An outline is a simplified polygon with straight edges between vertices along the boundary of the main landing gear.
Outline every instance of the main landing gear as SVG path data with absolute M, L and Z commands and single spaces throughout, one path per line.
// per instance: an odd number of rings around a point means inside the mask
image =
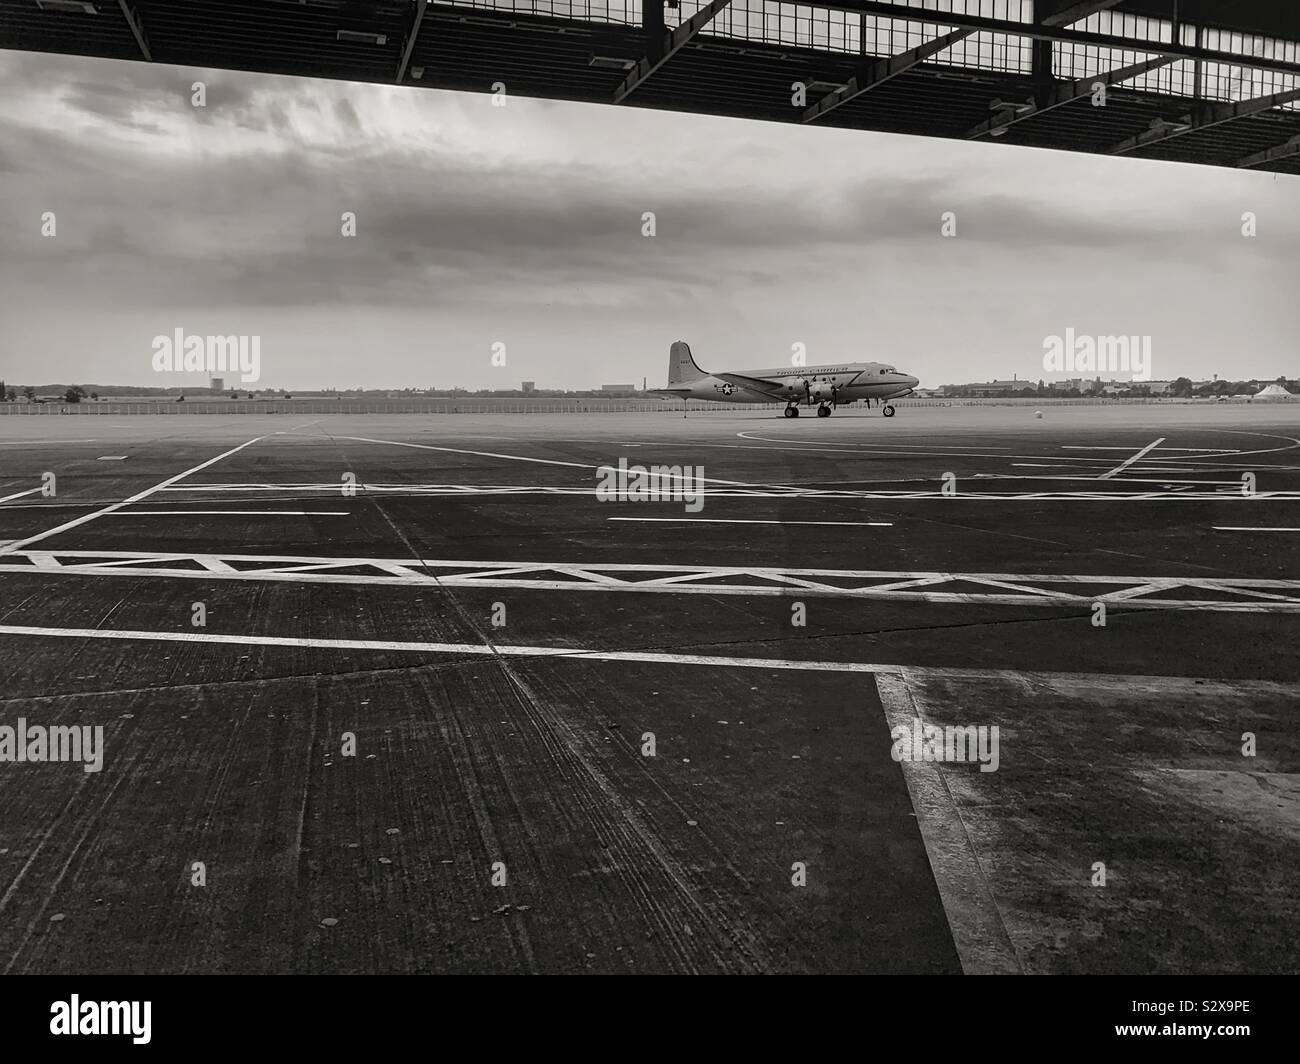
M 817 409 L 817 417 L 822 418 L 831 416 L 832 411 L 831 406 L 824 404 L 820 404 Z
M 787 418 L 791 418 L 798 417 L 800 412 L 798 407 L 794 405 L 787 405 L 784 411 L 784 416 Z

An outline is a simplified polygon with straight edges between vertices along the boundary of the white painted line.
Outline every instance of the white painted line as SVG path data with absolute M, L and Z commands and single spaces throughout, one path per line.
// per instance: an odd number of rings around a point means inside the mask
M 130 511 L 119 511 L 110 516 L 126 517 L 147 516 L 184 516 L 201 515 L 206 516 L 225 515 L 264 516 L 268 515 L 283 516 L 348 516 L 350 511 L 307 511 L 285 510 L 167 510 L 161 511 L 134 510 Z
M 946 781 L 941 762 L 899 761 L 964 974 L 1023 974 L 1023 969 L 1001 916 L 988 881 Z M 905 673 L 878 673 L 874 679 L 889 730 L 899 727 L 912 728 L 914 719 L 924 717 L 914 702 Z
M 387 445 L 482 457 L 486 457 L 530 463 L 585 469 L 596 469 L 600 467 L 584 463 L 504 454 L 398 441 L 359 437 L 341 436 L 335 438 L 383 445 Z
M 155 485 L 126 499 L 77 518 L 31 537 L 13 542 L 0 550 L 0 558 L 32 543 L 43 540 L 82 525 L 134 503 L 140 501 L 201 470 L 207 468 L 266 437 L 259 436 Z
M 947 456 L 951 450 L 953 457 L 967 457 L 956 453 L 960 448 L 948 444 L 949 451 L 890 451 L 879 447 L 857 446 L 828 446 L 809 441 L 795 441 L 754 435 L 751 430 L 737 433 L 737 437 L 750 441 L 779 444 L 787 446 L 801 445 L 795 449 L 823 452 L 851 453 L 864 455 L 877 454 L 884 455 L 895 454 L 934 457 Z M 1213 430 L 1238 435 L 1246 435 L 1287 441 L 1287 446 L 1231 452 L 1233 457 L 1238 458 L 1250 455 L 1271 454 L 1300 448 L 1300 438 L 1238 430 Z M 1068 461 L 1095 464 L 1099 459 L 1086 457 L 1070 458 L 1059 455 L 1041 455 L 974 453 L 968 457 Z M 692 446 L 730 446 L 695 442 Z M 986 448 L 982 452 L 995 451 L 999 448 Z
M 1192 453 L 1201 454 L 1235 454 L 1240 453 L 1239 449 L 1192 448 L 1166 447 L 1162 446 L 1154 449 L 1162 451 Z M 1061 449 L 1082 450 L 1121 451 L 1131 451 L 1132 447 L 1108 446 L 1063 445 Z
M 841 500 L 884 499 L 892 502 L 930 500 L 998 501 L 1003 502 L 1154 501 L 1164 499 L 1183 501 L 1191 499 L 1222 501 L 1233 496 L 1220 493 L 1093 491 L 1030 492 L 960 492 L 954 497 L 937 490 L 826 489 L 736 484 L 730 488 L 707 488 L 707 498 L 784 498 Z M 362 493 L 381 492 L 404 497 L 436 496 L 518 495 L 595 496 L 597 487 L 514 485 L 418 484 L 395 485 L 357 484 L 356 489 Z M 308 491 L 339 495 L 340 482 L 314 484 L 199 484 L 165 488 L 169 492 L 249 492 L 264 491 L 282 493 Z M 1254 505 L 1262 501 L 1300 501 L 1300 491 L 1258 492 L 1248 500 Z M 1070 478 L 975 474 L 971 479 L 1030 481 L 1076 479 L 1095 482 L 1095 477 Z M 1240 480 L 1226 481 L 1187 481 L 1191 484 L 1230 484 L 1240 488 Z M 1181 481 L 1162 478 L 1151 483 L 1177 483 Z M 276 494 L 273 499 L 293 497 L 286 494 Z M 1245 499 L 1238 490 L 1234 497 Z M 1117 483 L 1131 483 L 1127 478 Z
M 680 518 L 630 517 L 610 517 L 608 521 L 668 523 L 753 524 L 876 527 L 893 527 L 893 522 L 814 521 L 789 521 L 760 519 L 714 519 Z
M 0 503 L 6 502 L 39 492 L 43 490 L 41 486 L 12 494 L 4 497 L 0 497 Z
M 496 561 L 340 558 L 292 556 L 85 551 L 29 551 L 0 557 L 26 560 L 25 564 L 0 560 L 0 573 L 46 573 L 85 577 L 121 576 L 186 579 L 324 583 L 447 588 L 507 588 L 511 590 L 694 594 L 712 596 L 784 596 L 796 591 L 803 595 L 911 602 L 1051 607 L 1084 610 L 1094 601 L 1107 601 L 1128 609 L 1268 613 L 1300 613 L 1300 580 L 1178 577 L 1146 577 L 787 569 L 756 566 L 704 566 L 637 563 L 508 562 Z M 1186 591 L 1213 591 L 1218 597 L 1210 599 Z
M 461 653 L 474 656 L 500 655 L 586 660 L 825 672 L 889 674 L 906 672 L 910 678 L 971 679 L 1002 677 L 1022 683 L 1088 677 L 1090 683 L 1104 685 L 1117 694 L 1129 693 L 1139 684 L 1144 691 L 1205 695 L 1239 693 L 1293 695 L 1296 687 L 1291 681 L 1240 680 L 1118 673 L 1078 673 L 959 667 L 939 667 L 843 661 L 780 659 L 680 654 L 634 651 L 607 651 L 545 646 L 466 644 L 282 637 L 198 632 L 44 628 L 29 626 L 0 625 L 0 635 L 80 639 L 100 639 L 297 647 L 327 649 L 388 650 L 427 653 Z
M 0 635 L 79 639 L 98 639 L 321 649 L 452 654 L 479 656 L 507 656 L 675 664 L 711 665 L 743 668 L 868 673 L 897 667 L 851 662 L 814 661 L 677 654 L 654 652 L 585 650 L 562 647 L 521 645 L 500 645 L 378 640 L 358 640 L 166 631 L 49 628 L 17 625 L 0 625 Z
M 97 442 L 97 438 L 73 438 L 71 439 L 61 439 L 53 441 L 42 440 L 22 441 L 0 441 L 0 446 L 33 447 L 43 447 L 52 442 L 60 444 L 69 443 L 74 443 Z
M 1193 479 L 1161 476 L 1161 477 L 1142 478 L 1129 476 L 1124 478 L 1123 484 L 1186 484 L 1207 486 L 1230 485 L 1240 488 L 1242 483 L 1240 479 L 1230 480 Z M 1016 476 L 993 474 L 975 474 L 982 479 L 1003 479 L 1047 481 L 1093 481 L 1100 478 L 1084 476 L 1056 475 Z M 1180 472 L 1193 473 L 1201 471 L 1194 469 L 1179 469 L 1170 467 L 1168 472 Z M 1163 472 L 1163 470 L 1135 470 L 1135 472 Z
M 526 456 L 487 452 L 371 438 L 340 436 L 335 438 L 376 444 L 397 446 L 522 462 L 591 470 L 598 470 L 606 466 L 559 460 L 535 458 Z M 796 488 L 779 485 L 766 485 L 701 477 L 697 479 L 702 483 L 760 489 L 778 487 L 785 491 L 792 492 Z
M 1241 526 L 1212 526 L 1213 530 L 1228 531 L 1261 532 L 1282 532 L 1293 533 L 1300 532 L 1300 528 L 1294 527 L 1263 527 Z
M 1109 471 L 1100 475 L 1099 479 L 1104 480 L 1113 477 L 1142 458 L 1163 443 L 1165 438 L 1159 438 L 1124 461 Z
M 122 461 L 127 459 L 127 456 L 123 455 L 108 455 L 104 456 L 100 456 L 95 460 L 99 461 Z

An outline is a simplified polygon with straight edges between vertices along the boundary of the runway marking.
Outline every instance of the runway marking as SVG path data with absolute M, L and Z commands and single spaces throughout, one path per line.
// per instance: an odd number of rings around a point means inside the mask
M 7 556 L 28 545 L 51 537 L 87 523 L 105 515 L 142 500 L 198 471 L 207 468 L 224 459 L 265 438 L 264 435 L 252 439 L 183 472 L 173 476 L 120 502 L 112 504 L 25 539 L 13 541 L 0 550 L 0 557 Z
M 1220 480 L 1167 477 L 1142 478 L 1130 476 L 1124 478 L 1123 484 L 1183 484 L 1209 486 L 1229 485 L 1240 489 L 1242 483 L 1241 479 L 1233 480 Z M 977 473 L 973 477 L 983 479 L 1053 481 L 1071 482 L 1076 481 L 1096 481 L 1097 477 L 1061 475 L 1014 475 Z M 1170 472 L 1201 472 L 1195 469 L 1179 469 L 1170 467 Z M 1161 472 L 1161 470 L 1142 470 L 1139 472 Z
M 987 454 L 996 448 L 984 448 L 983 452 L 968 455 L 960 454 L 954 444 L 952 451 L 891 451 L 860 445 L 856 447 L 846 446 L 836 447 L 753 435 L 754 430 L 747 430 L 736 434 L 741 438 L 752 441 L 772 443 L 829 452 L 863 454 L 894 454 L 930 457 L 969 457 L 1006 458 L 1090 463 L 1094 464 L 1100 459 L 1081 457 L 1076 459 L 1059 455 Z M 1300 438 L 1240 430 L 1205 430 L 1207 431 L 1246 435 L 1286 441 L 1286 446 L 1248 450 L 1233 451 L 1231 456 L 1237 458 L 1256 455 L 1277 453 L 1300 448 Z M 1194 459 L 1170 455 L 1170 459 L 1190 461 Z M 1163 456 L 1155 456 L 1152 461 L 1166 461 Z
M 814 521 L 787 521 L 771 519 L 715 519 L 636 517 L 610 517 L 609 521 L 668 523 L 753 524 L 792 525 L 843 526 L 866 527 L 893 527 L 893 522 Z
M 33 488 L 18 492 L 4 497 L 0 497 L 0 503 L 3 503 L 42 491 L 42 487 L 38 486 Z
M 1233 680 L 1142 674 L 1033 671 L 1014 669 L 924 666 L 901 664 L 689 654 L 648 651 L 621 651 L 548 646 L 372 640 L 355 640 L 181 631 L 85 629 L 0 625 L 0 635 L 79 639 L 186 643 L 449 654 L 483 657 L 504 656 L 773 670 L 896 675 L 908 678 L 963 679 L 1006 678 L 1022 683 L 1069 681 L 1085 676 L 1091 685 L 1105 687 L 1116 693 L 1131 693 L 1135 687 L 1151 692 L 1205 696 L 1228 694 L 1291 695 L 1300 690 L 1300 685 L 1287 681 L 1259 680 Z
M 1236 454 L 1241 453 L 1239 449 L 1197 448 L 1163 447 L 1153 448 L 1161 451 L 1182 452 L 1204 454 Z M 1062 449 L 1077 450 L 1124 451 L 1131 451 L 1132 447 L 1122 446 L 1075 445 L 1062 445 Z
M 97 438 L 73 438 L 69 439 L 49 440 L 40 440 L 0 441 L 0 446 L 33 447 L 42 447 L 47 446 L 51 443 L 74 443 L 97 442 Z
M 340 436 L 335 438 L 364 442 L 414 448 L 523 462 L 592 470 L 599 470 L 605 466 L 552 459 L 545 459 L 491 452 L 486 452 L 424 444 L 369 438 Z M 698 481 L 707 484 L 719 484 L 731 487 L 758 488 L 778 488 L 783 491 L 793 491 L 797 489 L 781 485 L 766 485 L 699 476 Z
M 907 760 L 899 762 L 964 974 L 1023 974 L 1023 969 L 996 904 L 992 890 L 947 784 L 942 765 Z M 924 719 L 911 694 L 905 672 L 876 674 L 876 688 L 890 732 L 899 726 L 911 729 L 914 718 Z
M 1286 532 L 1291 533 L 1300 532 L 1300 528 L 1292 527 L 1267 527 L 1259 526 L 1255 527 L 1241 526 L 1211 526 L 1215 530 L 1223 530 L 1253 532 Z
M 1115 476 L 1148 454 L 1164 442 L 1165 438 L 1158 438 L 1109 471 L 1100 475 L 1098 479 L 1105 480 Z
M 387 651 L 491 656 L 495 655 L 674 664 L 721 665 L 733 667 L 867 673 L 896 667 L 850 662 L 799 661 L 782 659 L 740 658 L 653 652 L 581 650 L 563 647 L 466 643 L 340 639 L 167 631 L 57 628 L 0 624 L 0 635 L 79 639 L 98 639 L 152 641 L 342 650 Z
M 205 516 L 222 515 L 265 516 L 269 515 L 280 516 L 347 516 L 351 511 L 312 511 L 290 510 L 167 510 L 160 511 L 139 510 L 117 512 L 111 516 L 125 517 L 148 516 L 186 516 L 201 515 Z
M 950 503 L 956 499 L 975 501 L 1150 501 L 1159 499 L 1223 501 L 1235 497 L 1244 498 L 1239 492 L 1126 492 L 1122 490 L 1039 492 L 960 492 L 950 496 L 937 489 L 828 489 L 734 484 L 730 482 L 713 482 L 731 485 L 725 489 L 709 488 L 705 493 L 708 498 L 773 498 L 884 499 L 895 501 L 942 499 Z M 357 484 L 354 489 L 361 493 L 371 492 L 410 496 L 543 495 L 595 497 L 596 487 L 574 486 L 430 484 Z M 191 484 L 163 489 L 170 492 L 323 492 L 336 495 L 340 492 L 340 482 L 294 484 Z M 1300 501 L 1300 491 L 1274 491 L 1255 493 L 1249 501 Z M 966 479 L 1061 480 L 1077 478 L 1000 476 L 996 474 L 976 474 Z M 1232 484 L 1240 488 L 1240 481 L 1189 481 L 1190 484 Z M 1150 483 L 1172 483 L 1168 477 Z M 1078 478 L 1095 484 L 1096 477 Z M 1126 480 L 1114 483 L 1148 483 Z
M 379 585 L 683 594 L 772 596 L 792 594 L 875 600 L 1088 609 L 1097 601 L 1133 608 L 1219 612 L 1300 613 L 1300 580 L 1181 577 L 925 572 L 785 568 L 753 566 L 704 566 L 637 563 L 596 563 L 348 558 L 170 552 L 43 551 L 5 553 L 0 573 Z M 1197 591 L 1211 591 L 1217 598 L 1195 598 Z
M 104 456 L 100 456 L 95 460 L 99 461 L 120 461 L 127 460 L 127 456 L 123 455 L 108 455 Z

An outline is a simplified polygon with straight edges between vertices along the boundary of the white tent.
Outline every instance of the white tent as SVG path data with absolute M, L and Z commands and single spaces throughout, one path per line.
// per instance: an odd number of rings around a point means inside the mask
M 1268 385 L 1255 395 L 1254 399 L 1261 400 L 1291 400 L 1297 398 L 1280 385 L 1276 383 L 1273 383 Z

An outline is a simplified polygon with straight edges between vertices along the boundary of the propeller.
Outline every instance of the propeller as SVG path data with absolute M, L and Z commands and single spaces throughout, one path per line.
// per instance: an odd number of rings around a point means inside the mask
M 812 406 L 811 393 L 811 388 L 809 378 L 804 378 L 803 383 L 805 394 L 805 399 L 806 405 Z

